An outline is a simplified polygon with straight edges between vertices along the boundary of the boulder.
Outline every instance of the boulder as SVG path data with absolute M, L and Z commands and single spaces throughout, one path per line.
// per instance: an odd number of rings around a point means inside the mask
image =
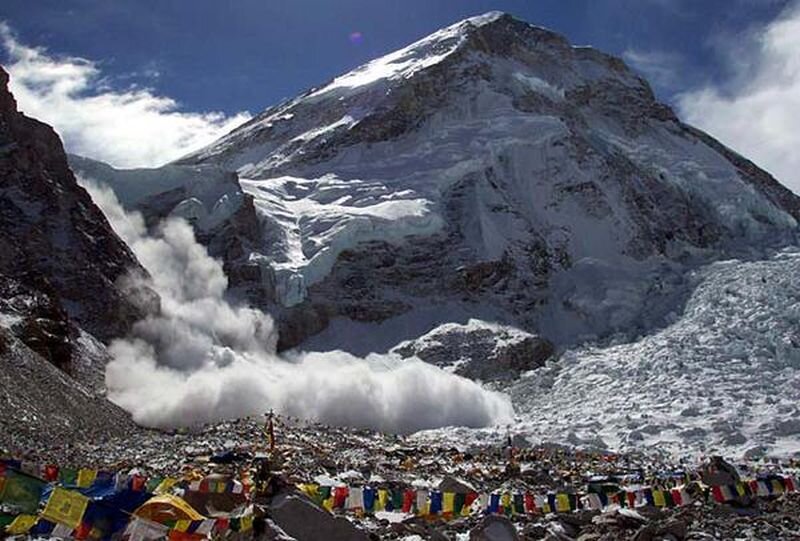
M 487 516 L 477 527 L 470 531 L 469 536 L 469 541 L 519 541 L 519 536 L 513 524 L 507 518 L 500 516 Z
M 269 508 L 269 516 L 276 525 L 288 535 L 299 541 L 315 541 L 323 538 L 327 541 L 369 541 L 368 534 L 357 528 L 345 518 L 335 517 L 309 500 L 296 493 L 285 493 L 274 498 Z

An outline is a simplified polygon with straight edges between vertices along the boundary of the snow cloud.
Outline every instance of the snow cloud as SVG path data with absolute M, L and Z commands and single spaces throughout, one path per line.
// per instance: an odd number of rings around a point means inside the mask
M 148 426 L 171 427 L 262 413 L 270 409 L 286 414 L 330 423 L 373 428 L 389 432 L 404 433 L 449 425 L 477 427 L 509 422 L 514 415 L 508 397 L 482 388 L 472 381 L 454 375 L 416 359 L 404 360 L 392 355 L 375 355 L 362 359 L 343 352 L 301 353 L 280 357 L 275 353 L 276 333 L 271 317 L 257 310 L 229 304 L 225 299 L 227 280 L 220 263 L 209 256 L 205 248 L 196 241 L 191 226 L 181 219 L 166 220 L 153 235 L 147 232 L 141 214 L 125 212 L 110 189 L 81 180 L 116 231 L 127 242 L 152 277 L 149 284 L 161 297 L 161 311 L 137 323 L 129 337 L 112 342 L 110 349 L 114 360 L 107 366 L 106 379 L 110 399 L 133 414 L 135 421 Z
M 11 76 L 10 87 L 22 111 L 55 127 L 62 137 L 69 152 L 104 161 L 118 167 L 143 167 L 156 166 L 178 158 L 211 142 L 251 117 L 245 112 L 230 116 L 217 112 L 186 112 L 171 98 L 158 95 L 151 89 L 132 87 L 122 90 L 111 89 L 99 66 L 93 61 L 81 58 L 56 56 L 41 48 L 29 47 L 19 42 L 7 24 L 0 21 L 0 41 L 11 62 L 5 67 Z
M 744 37 L 740 36 L 726 40 L 723 46 L 726 60 L 733 75 L 724 85 L 711 85 L 679 95 L 677 99 L 678 109 L 686 121 L 703 129 L 768 170 L 779 180 L 794 191 L 800 194 L 800 132 L 797 128 L 800 124 L 800 2 L 795 2 L 774 21 Z

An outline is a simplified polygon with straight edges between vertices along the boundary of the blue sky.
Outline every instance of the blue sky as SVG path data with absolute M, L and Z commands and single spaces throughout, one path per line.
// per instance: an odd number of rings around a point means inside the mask
M 500 10 L 562 33 L 575 44 L 590 45 L 620 56 L 648 77 L 660 98 L 672 104 L 679 115 L 749 157 L 800 193 L 800 129 L 800 13 L 800 0 L 187 0 L 3 0 L 0 4 L 0 59 L 12 75 L 11 87 L 23 111 L 55 126 L 69 150 L 124 167 L 159 165 L 201 147 L 263 109 L 461 19 L 492 10 Z
M 502 10 L 565 34 L 573 43 L 589 44 L 620 56 L 627 51 L 658 52 L 662 60 L 674 62 L 681 72 L 679 81 L 656 81 L 660 95 L 668 99 L 672 93 L 724 74 L 713 46 L 717 37 L 737 33 L 774 17 L 787 5 L 787 1 L 751 0 L 270 0 L 135 0 L 131 1 L 85 0 L 4 0 L 0 13 L 24 43 L 46 47 L 51 51 L 101 61 L 104 72 L 117 85 L 139 84 L 153 87 L 192 110 L 256 111 L 426 35 L 457 20 L 490 10 Z M 362 32 L 362 41 L 354 45 L 348 37 L 354 32 Z

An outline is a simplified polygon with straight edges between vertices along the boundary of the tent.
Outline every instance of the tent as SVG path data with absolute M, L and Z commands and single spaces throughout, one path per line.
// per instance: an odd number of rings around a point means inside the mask
M 135 515 L 144 519 L 163 524 L 173 521 L 183 520 L 196 521 L 206 519 L 184 500 L 176 496 L 170 495 L 159 495 L 150 499 L 133 512 Z

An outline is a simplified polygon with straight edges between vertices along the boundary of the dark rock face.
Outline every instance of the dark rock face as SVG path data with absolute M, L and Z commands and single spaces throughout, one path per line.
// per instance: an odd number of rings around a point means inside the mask
M 299 541 L 316 541 L 321 537 L 333 541 L 366 541 L 370 538 L 364 531 L 360 530 L 344 517 L 335 517 L 299 495 L 286 494 L 278 497 L 273 501 L 269 509 L 269 514 L 273 521 L 287 534 Z
M 555 352 L 553 345 L 545 339 L 518 330 L 488 325 L 464 325 L 448 324 L 437 328 L 419 339 L 402 344 L 392 350 L 404 358 L 415 356 L 427 362 L 444 368 L 453 367 L 455 373 L 473 379 L 485 381 L 515 380 L 521 373 L 541 367 Z
M 17 281 L 24 286 L 40 291 L 45 282 L 54 317 L 50 321 L 64 321 L 64 313 L 85 329 L 103 340 L 122 335 L 143 315 L 145 307 L 134 305 L 119 282 L 130 271 L 144 272 L 130 250 L 116 235 L 101 212 L 78 184 L 69 168 L 61 142 L 52 128 L 17 111 L 15 100 L 7 89 L 8 75 L 0 68 L 0 254 L 0 274 Z M 28 333 L 37 350 L 41 351 L 41 333 L 59 334 L 62 330 L 50 329 L 30 329 Z M 66 351 L 56 352 L 48 345 L 58 364 L 63 364 Z

